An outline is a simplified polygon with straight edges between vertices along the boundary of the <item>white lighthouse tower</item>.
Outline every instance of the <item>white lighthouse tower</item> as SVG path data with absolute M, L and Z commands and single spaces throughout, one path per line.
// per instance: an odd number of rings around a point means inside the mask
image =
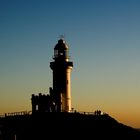
M 53 73 L 53 92 L 55 103 L 56 111 L 59 112 L 70 112 L 71 110 L 71 71 L 73 67 L 73 62 L 70 62 L 69 60 L 68 49 L 69 49 L 66 43 L 63 39 L 60 39 L 56 45 L 55 44 L 54 51 L 54 58 L 53 56 L 54 61 L 52 62 L 50 62 L 50 68 L 52 69 Z

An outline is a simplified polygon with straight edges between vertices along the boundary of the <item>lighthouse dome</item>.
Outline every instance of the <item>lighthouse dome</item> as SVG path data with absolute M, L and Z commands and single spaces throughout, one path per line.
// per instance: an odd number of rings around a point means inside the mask
M 66 43 L 63 39 L 58 40 L 58 43 L 56 44 L 54 49 L 57 50 L 68 50 L 68 47 Z
M 66 43 L 63 39 L 58 40 L 58 43 L 55 45 L 54 50 L 54 58 L 55 60 L 64 61 L 68 61 L 69 58 L 68 53 L 68 47 Z

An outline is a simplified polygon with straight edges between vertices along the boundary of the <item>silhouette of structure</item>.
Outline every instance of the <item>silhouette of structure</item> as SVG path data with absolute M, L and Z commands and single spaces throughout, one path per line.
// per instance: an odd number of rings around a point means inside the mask
M 53 73 L 53 88 L 50 88 L 50 94 L 46 95 L 42 95 L 41 93 L 38 95 L 36 95 L 32 94 L 32 112 L 70 112 L 71 110 L 71 71 L 73 67 L 73 62 L 70 62 L 69 60 L 69 56 L 68 51 L 69 49 L 66 43 L 63 39 L 60 39 L 54 48 L 54 58 L 53 56 L 54 61 L 52 62 L 50 62 L 50 68 L 52 69 Z

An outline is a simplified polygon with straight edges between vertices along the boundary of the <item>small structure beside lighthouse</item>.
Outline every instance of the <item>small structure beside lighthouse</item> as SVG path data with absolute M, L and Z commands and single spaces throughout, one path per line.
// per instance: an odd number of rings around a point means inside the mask
M 63 39 L 60 39 L 56 45 L 55 44 L 54 51 L 54 58 L 53 56 L 54 61 L 52 62 L 50 62 L 50 68 L 52 69 L 53 73 L 53 89 L 52 89 L 54 101 L 55 103 L 55 108 L 57 112 L 70 112 L 71 110 L 71 71 L 73 67 L 73 62 L 69 61 L 69 52 L 68 54 L 69 49 L 67 44 L 66 43 Z

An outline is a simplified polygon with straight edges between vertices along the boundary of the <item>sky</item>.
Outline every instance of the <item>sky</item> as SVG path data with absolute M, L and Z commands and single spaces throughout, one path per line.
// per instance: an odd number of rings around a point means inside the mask
M 71 76 L 72 107 L 78 111 L 82 111 L 93 112 L 98 109 L 108 114 L 121 123 L 134 127 L 140 127 L 140 45 L 140 0 L 0 0 L 0 114 L 10 112 L 31 111 L 31 94 L 36 94 L 41 93 L 45 94 L 49 93 L 49 87 L 52 87 L 52 71 L 49 66 L 51 61 L 53 61 L 54 46 L 55 46 L 60 38 L 60 35 L 64 35 L 64 38 L 69 47 L 69 52 L 74 65 Z

